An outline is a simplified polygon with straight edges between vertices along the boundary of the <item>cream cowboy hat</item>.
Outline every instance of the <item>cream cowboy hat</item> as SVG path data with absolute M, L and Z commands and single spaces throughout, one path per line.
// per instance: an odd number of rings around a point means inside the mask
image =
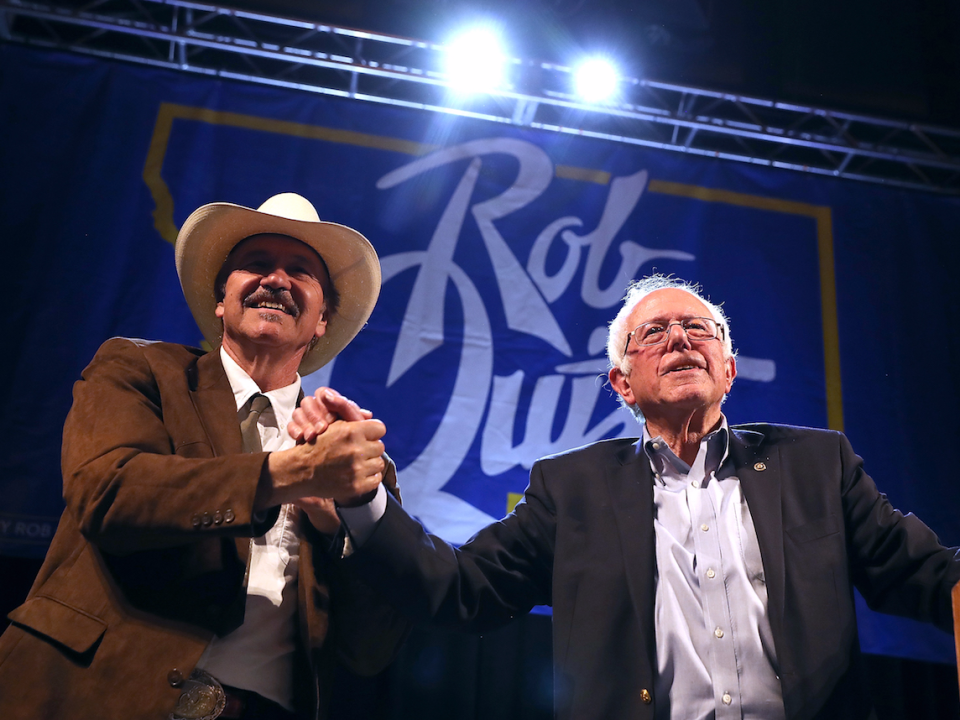
M 369 241 L 357 231 L 335 223 L 320 221 L 317 211 L 309 201 L 295 193 L 283 193 L 270 198 L 256 210 L 228 203 L 213 203 L 202 206 L 191 214 L 180 229 L 175 246 L 176 267 L 186 301 L 200 330 L 211 346 L 218 347 L 222 339 L 222 321 L 215 316 L 216 300 L 214 288 L 217 276 L 230 252 L 243 240 L 257 234 L 280 234 L 299 240 L 314 249 L 323 259 L 340 300 L 336 312 L 328 313 L 326 332 L 303 356 L 299 370 L 302 375 L 307 375 L 332 360 L 356 335 L 368 319 L 376 303 L 381 288 L 381 271 L 378 256 Z

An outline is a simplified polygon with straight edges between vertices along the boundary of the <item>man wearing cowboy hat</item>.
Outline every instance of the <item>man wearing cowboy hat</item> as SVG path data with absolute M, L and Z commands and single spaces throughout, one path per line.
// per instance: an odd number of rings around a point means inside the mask
M 383 460 L 383 424 L 352 406 L 314 442 L 295 445 L 284 429 L 300 397 L 300 375 L 319 369 L 350 342 L 371 314 L 380 290 L 380 266 L 372 245 L 355 230 L 319 220 L 314 207 L 299 195 L 283 194 L 271 198 L 257 210 L 224 203 L 205 204 L 187 219 L 176 242 L 176 264 L 185 298 L 213 352 L 166 343 L 115 338 L 105 342 L 74 388 L 74 403 L 64 428 L 62 459 L 66 508 L 41 571 L 25 603 L 10 614 L 12 625 L 0 640 L 0 717 L 11 718 L 185 719 L 190 718 L 311 718 L 324 716 L 332 669 L 339 660 L 361 674 L 377 672 L 392 658 L 407 625 L 339 567 L 343 541 L 333 503 L 351 504 L 369 495 L 382 481 L 396 493 L 395 471 Z

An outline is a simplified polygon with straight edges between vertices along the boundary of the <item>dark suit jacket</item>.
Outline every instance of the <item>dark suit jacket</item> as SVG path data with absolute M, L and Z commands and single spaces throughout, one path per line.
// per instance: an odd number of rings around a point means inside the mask
M 649 463 L 635 440 L 617 439 L 546 458 L 534 465 L 524 499 L 508 517 L 484 529 L 458 550 L 428 534 L 392 502 L 373 535 L 349 561 L 371 582 L 378 584 L 412 617 L 475 631 L 497 627 L 536 604 L 553 605 L 556 711 L 558 718 L 653 719 L 657 703 L 669 699 L 653 697 L 656 650 L 654 611 L 656 565 L 652 481 Z M 842 433 L 769 425 L 735 427 L 731 436 L 731 455 L 756 527 L 767 582 L 769 614 L 778 658 L 787 719 L 832 718 L 847 720 L 872 716 L 862 686 L 853 592 L 855 584 L 872 607 L 951 627 L 950 590 L 960 576 L 960 561 L 915 516 L 898 513 L 878 491 Z
M 242 453 L 234 397 L 218 355 L 176 345 L 114 338 L 103 345 L 74 388 L 74 403 L 64 429 L 62 457 L 66 508 L 43 565 L 25 603 L 8 615 L 13 624 L 0 639 L 0 717 L 26 720 L 88 718 L 126 720 L 167 718 L 178 700 L 180 680 L 190 674 L 213 634 L 225 634 L 242 623 L 249 538 L 263 533 L 276 521 L 277 509 L 258 524 L 253 517 L 254 496 L 268 453 Z M 312 718 L 325 707 L 330 671 L 338 659 L 360 673 L 378 672 L 391 658 L 406 629 L 394 611 L 377 602 L 369 589 L 342 573 L 337 549 L 305 521 L 300 549 L 298 616 L 301 654 L 295 686 L 299 715 Z

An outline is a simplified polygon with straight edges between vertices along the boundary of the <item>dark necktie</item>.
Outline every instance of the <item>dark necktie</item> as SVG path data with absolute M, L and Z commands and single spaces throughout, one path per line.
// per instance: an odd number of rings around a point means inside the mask
M 248 402 L 249 412 L 240 424 L 240 428 L 244 452 L 262 452 L 262 447 L 258 425 L 258 421 L 263 411 L 270 407 L 270 401 L 265 395 L 259 394 L 254 394 Z

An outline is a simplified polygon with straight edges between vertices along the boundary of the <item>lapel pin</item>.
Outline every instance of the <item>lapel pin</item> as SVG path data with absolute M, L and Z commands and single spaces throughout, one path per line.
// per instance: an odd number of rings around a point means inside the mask
M 754 470 L 758 471 L 758 472 L 766 470 L 766 465 L 762 462 L 758 462 L 753 465 Z

